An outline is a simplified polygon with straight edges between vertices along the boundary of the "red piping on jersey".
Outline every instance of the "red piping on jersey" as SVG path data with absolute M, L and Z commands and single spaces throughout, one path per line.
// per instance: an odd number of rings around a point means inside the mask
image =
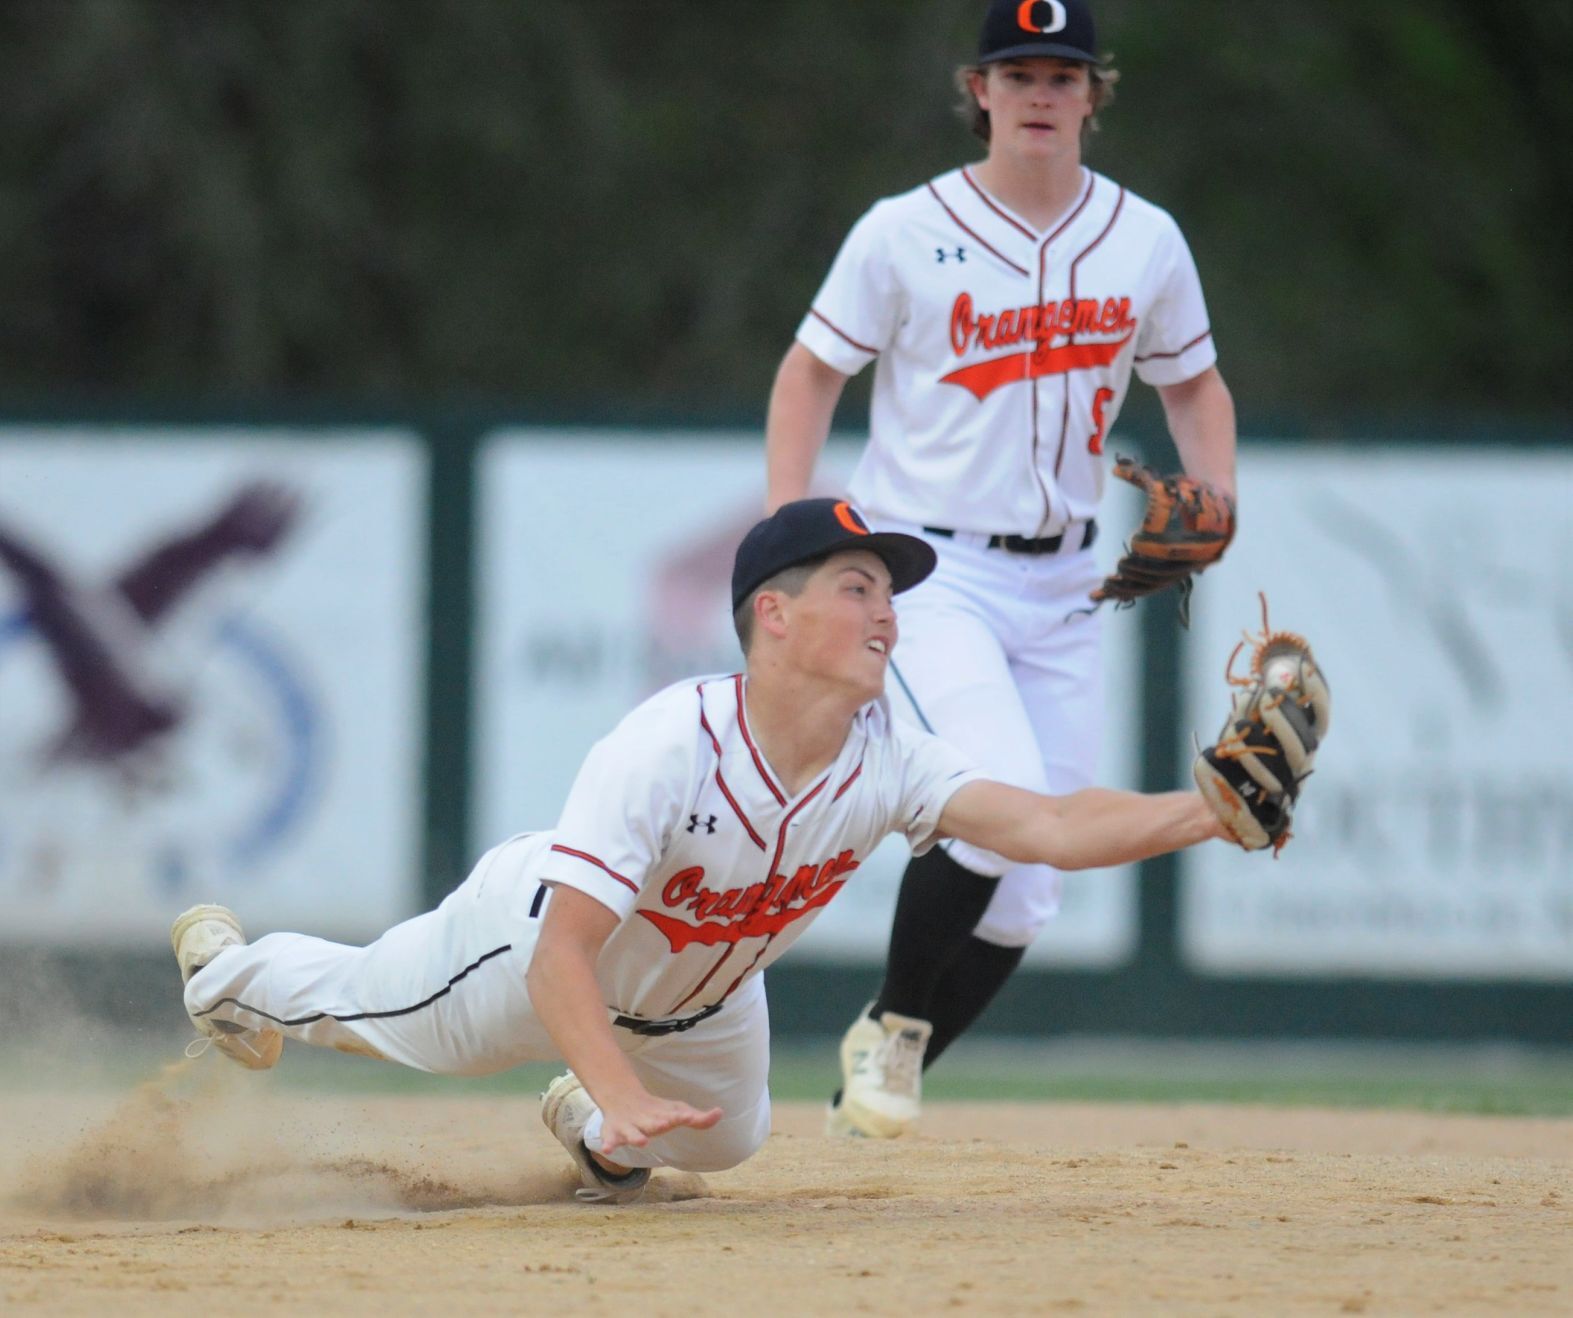
M 1094 179 L 1089 175 L 1085 190 L 1075 206 L 1061 223 L 1044 241 L 1042 245 L 1045 248 L 1057 238 L 1070 226 L 1086 207 L 1090 201 L 1094 190 Z
M 558 844 L 554 844 L 550 849 L 554 852 L 564 854 L 587 862 L 600 869 L 614 879 L 623 884 L 636 894 L 640 891 L 639 886 L 629 879 L 613 870 L 602 861 L 588 853 Z
M 811 307 L 809 314 L 823 323 L 833 332 L 849 344 L 861 351 L 878 356 L 879 350 L 864 344 L 852 338 L 821 313 Z
M 1181 356 L 1195 346 L 1211 336 L 1212 332 L 1209 328 L 1176 351 L 1163 353 L 1155 353 L 1136 357 L 1135 362 L 1144 363 L 1153 360 L 1172 359 Z
M 1003 263 L 1024 277 L 1029 277 L 1030 273 L 1027 269 L 1016 264 L 988 243 L 962 221 L 940 195 L 932 181 L 927 186 L 929 191 L 951 219 L 958 227 L 982 247 Z
M 845 792 L 851 787 L 853 783 L 861 774 L 863 767 L 863 762 L 861 759 L 853 772 L 835 793 L 831 802 L 838 801 Z
M 1037 242 L 1037 234 L 1003 210 L 975 181 L 966 167 L 961 170 L 962 176 L 984 204 L 1004 221 L 1016 229 L 1031 241 Z
M 723 1000 L 729 997 L 747 977 L 766 953 L 778 930 L 769 934 L 751 963 L 733 982 L 723 995 Z M 860 759 L 854 770 L 832 797 L 832 804 L 840 799 L 861 774 L 866 756 L 860 756 Z M 816 901 L 813 905 L 822 905 L 828 902 L 830 897 L 826 896 L 823 901 Z M 841 884 L 837 884 L 834 891 L 839 891 Z M 803 910 L 810 909 L 806 905 Z
M 776 846 L 766 873 L 766 882 L 759 897 L 743 918 L 753 915 L 769 889 L 784 852 L 787 831 L 793 817 L 813 800 L 824 788 L 829 780 L 828 774 L 783 817 L 779 826 Z M 716 962 L 689 994 L 671 1008 L 667 1014 L 671 1015 L 680 1010 L 699 994 L 732 953 L 736 945 L 731 943 Z M 750 965 L 727 990 L 722 999 L 729 995 L 747 975 L 769 944 L 771 934 Z
M 773 932 L 768 935 L 753 959 L 741 974 L 729 986 L 723 996 L 723 1001 L 731 995 L 755 968 L 768 949 L 776 934 Z M 822 901 L 817 898 L 813 901 L 813 906 L 823 906 L 845 885 L 838 884 L 824 896 Z M 800 911 L 794 913 L 799 915 L 811 908 L 806 904 Z
M 1122 185 L 1119 191 L 1115 206 L 1108 222 L 1102 231 L 1071 263 L 1069 290 L 1069 296 L 1072 301 L 1076 300 L 1077 288 L 1077 269 L 1082 261 L 1103 242 L 1115 226 L 1123 210 L 1126 191 Z M 1060 442 L 1054 467 L 1055 480 L 1059 481 L 1068 435 L 1070 394 L 1070 384 L 1067 378 L 1065 388 Z M 1067 342 L 1074 343 L 1074 328 Z M 1044 527 L 1049 519 L 1045 518 Z
M 1038 460 L 1041 437 L 1039 389 L 1034 382 L 1031 389 L 1032 399 L 1032 424 L 1031 467 L 1034 479 L 1038 485 L 1044 501 L 1045 515 L 1038 528 L 1040 534 L 1053 518 L 1052 496 L 1044 482 Z M 1089 173 L 1087 188 L 1081 200 L 1066 219 L 1039 248 L 1039 260 L 1038 302 L 1041 306 L 1046 300 L 1046 265 L 1049 245 L 1077 218 L 1090 202 L 1096 189 L 1097 176 Z M 1064 382 L 1064 395 L 1068 405 L 1070 384 L 1067 376 Z M 1067 338 L 1067 344 L 1074 342 L 1074 330 Z
M 695 688 L 699 692 L 701 701 L 700 714 L 701 727 L 711 740 L 717 759 L 715 774 L 715 780 L 719 789 L 743 826 L 750 839 L 763 851 L 766 845 L 725 783 L 721 770 L 722 749 L 718 739 L 709 724 L 703 708 L 703 683 Z
M 749 750 L 758 773 L 780 805 L 786 806 L 787 798 L 772 778 L 761 755 L 754 742 L 747 727 L 743 685 L 743 676 L 739 674 L 734 676 L 738 722 L 740 733 Z
M 699 994 L 729 957 L 737 944 L 728 944 L 722 953 L 720 957 L 694 988 L 680 1001 L 666 1013 L 669 1017 L 679 1010 Z

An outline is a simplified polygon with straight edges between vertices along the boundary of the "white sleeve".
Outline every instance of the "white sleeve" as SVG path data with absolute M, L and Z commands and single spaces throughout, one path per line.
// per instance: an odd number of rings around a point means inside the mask
M 667 695 L 642 704 L 590 750 L 570 790 L 540 874 L 543 881 L 573 887 L 588 894 L 621 917 L 628 916 L 645 881 L 667 847 L 689 790 L 697 715 L 687 720 Z
M 895 827 L 905 835 L 914 855 L 924 855 L 935 843 L 940 817 L 954 793 L 967 784 L 987 777 L 963 752 L 937 737 L 912 725 L 899 723 L 893 732 L 901 745 L 904 769 L 903 786 Z
M 1200 374 L 1216 362 L 1217 355 L 1201 285 L 1194 259 L 1182 234 L 1171 220 L 1157 246 L 1157 258 L 1160 263 L 1160 290 L 1136 339 L 1135 372 L 1146 385 L 1157 386 L 1180 383 Z
M 808 313 L 797 331 L 796 339 L 827 364 L 846 375 L 857 374 L 892 343 L 902 318 L 902 297 L 889 256 L 887 213 L 882 202 L 863 216 L 848 235 Z

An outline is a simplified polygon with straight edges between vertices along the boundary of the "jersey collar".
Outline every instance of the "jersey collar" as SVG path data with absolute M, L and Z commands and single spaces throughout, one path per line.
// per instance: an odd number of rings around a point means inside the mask
M 1081 191 L 1066 213 L 1048 231 L 1036 231 L 1027 221 L 1002 204 L 982 187 L 969 167 L 962 167 L 937 177 L 928 184 L 929 191 L 951 225 L 1023 277 L 1035 276 L 1041 250 L 1084 220 L 1093 206 L 1094 195 L 1099 189 L 1100 176 L 1083 166 Z

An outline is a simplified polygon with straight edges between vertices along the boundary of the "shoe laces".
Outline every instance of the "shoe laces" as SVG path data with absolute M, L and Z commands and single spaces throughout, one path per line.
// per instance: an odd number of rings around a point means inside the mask
M 903 1029 L 889 1036 L 881 1048 L 881 1060 L 886 1089 L 915 1097 L 920 1093 L 922 1063 L 925 1051 L 925 1041 L 919 1030 Z
M 186 1045 L 183 1051 L 186 1058 L 194 1060 L 202 1056 L 217 1043 L 216 1037 L 204 1034 L 200 1034 Z M 243 1048 L 259 1060 L 263 1055 L 252 1043 L 253 1031 L 245 1034 L 226 1034 L 226 1041 Z

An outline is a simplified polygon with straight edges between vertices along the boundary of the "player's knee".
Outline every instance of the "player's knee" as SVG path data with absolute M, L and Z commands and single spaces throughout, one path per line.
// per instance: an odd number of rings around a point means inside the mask
M 680 1170 L 703 1173 L 726 1171 L 737 1166 L 757 1152 L 768 1136 L 770 1128 L 770 1103 L 767 1095 L 753 1110 L 737 1117 L 725 1117 L 715 1126 L 707 1130 L 688 1130 L 668 1136 L 674 1146 L 667 1152 L 667 1163 Z
M 974 927 L 974 934 L 984 941 L 1005 948 L 1028 947 L 1059 910 L 1061 877 L 1053 868 L 1042 866 L 1021 866 L 1013 869 L 1003 877 L 989 905 Z
M 999 855 L 969 844 L 953 841 L 948 846 L 934 850 L 954 862 L 957 867 L 981 878 L 998 879 L 1011 869 L 1015 863 Z
M 222 966 L 209 964 L 196 971 L 183 987 L 183 1000 L 187 1011 L 194 1014 L 204 1012 L 223 996 L 227 981 Z

